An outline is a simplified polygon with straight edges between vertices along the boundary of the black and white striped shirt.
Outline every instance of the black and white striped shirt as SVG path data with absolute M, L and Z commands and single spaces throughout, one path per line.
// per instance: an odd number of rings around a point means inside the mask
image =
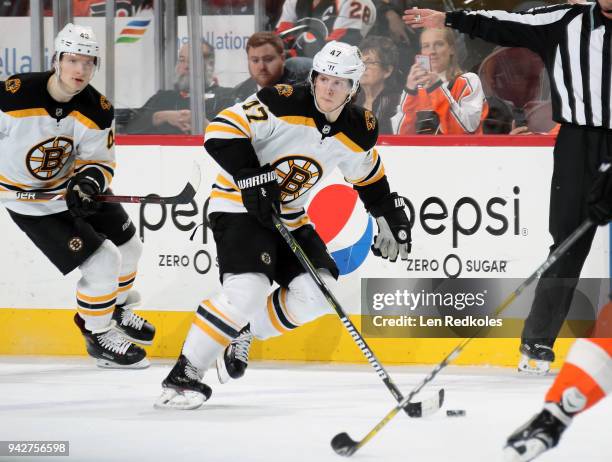
M 551 83 L 553 118 L 558 123 L 570 123 L 584 126 L 612 128 L 612 45 L 611 41 L 612 21 L 603 16 L 600 6 L 596 3 L 570 5 L 566 4 L 539 8 L 522 13 L 511 13 L 504 11 L 459 11 L 446 13 L 446 25 L 467 34 L 504 46 L 526 47 L 539 54 L 545 63 Z

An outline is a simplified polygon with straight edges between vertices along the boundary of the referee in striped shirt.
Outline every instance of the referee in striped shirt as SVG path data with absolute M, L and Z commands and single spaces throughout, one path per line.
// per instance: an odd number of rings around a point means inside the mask
M 554 166 L 551 186 L 549 228 L 553 241 L 552 251 L 588 217 L 601 226 L 612 219 L 612 168 L 608 168 L 612 155 L 612 42 L 612 0 L 599 0 L 595 3 L 554 5 L 535 9 L 522 13 L 511 13 L 504 11 L 455 11 L 447 13 L 417 8 L 405 11 L 404 22 L 414 28 L 441 28 L 446 26 L 503 46 L 525 47 L 539 54 L 546 66 L 551 84 L 553 119 L 561 125 L 554 149 Z M 543 275 L 536 290 L 536 296 L 522 333 L 520 370 L 536 373 L 546 373 L 554 357 L 552 347 L 568 312 L 578 279 L 596 231 L 595 226 Z

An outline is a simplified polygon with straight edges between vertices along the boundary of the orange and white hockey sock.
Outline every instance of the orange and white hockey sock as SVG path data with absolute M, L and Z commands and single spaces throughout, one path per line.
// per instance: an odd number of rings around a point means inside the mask
M 545 401 L 549 403 L 558 403 L 568 415 L 574 415 L 588 409 L 612 391 L 612 339 L 578 339 L 573 345 L 559 374 L 545 397 Z

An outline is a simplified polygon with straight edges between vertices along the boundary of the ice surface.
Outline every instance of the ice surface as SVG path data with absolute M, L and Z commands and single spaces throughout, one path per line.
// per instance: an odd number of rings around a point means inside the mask
M 369 366 L 298 365 L 290 363 L 256 363 L 248 371 L 244 379 L 220 386 L 213 370 L 204 377 L 213 388 L 213 397 L 203 408 L 195 411 L 156 410 L 152 406 L 160 391 L 160 383 L 172 365 L 167 361 L 154 361 L 151 369 L 135 371 L 98 370 L 90 359 L 66 358 L 0 357 L 0 440 L 70 440 L 70 457 L 48 459 L 21 457 L 13 459 L 21 462 L 40 460 L 170 462 L 257 461 L 341 461 L 328 444 L 335 434 L 346 430 L 353 439 L 360 439 L 394 406 L 393 398 Z M 431 394 L 439 387 L 446 388 L 446 405 L 435 415 L 425 419 L 411 419 L 401 413 L 351 459 L 358 461 L 447 462 L 499 461 L 505 438 L 539 409 L 552 377 L 522 378 L 509 369 L 451 367 L 421 392 Z M 612 400 L 607 399 L 577 418 L 555 449 L 537 461 L 612 461 L 612 439 L 610 435 Z M 431 367 L 388 367 L 391 377 L 405 393 L 420 382 Z M 445 409 L 466 409 L 467 417 L 446 417 Z M 0 462 L 12 459 L 0 456 Z

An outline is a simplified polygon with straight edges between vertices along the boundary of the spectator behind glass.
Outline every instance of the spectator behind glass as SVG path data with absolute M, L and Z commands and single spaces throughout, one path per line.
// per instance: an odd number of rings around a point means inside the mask
M 161 90 L 151 97 L 142 108 L 138 110 L 135 117 L 128 123 L 126 131 L 131 134 L 189 134 L 191 130 L 191 118 L 189 84 L 189 51 L 188 44 L 183 44 L 179 50 L 178 59 L 175 69 L 176 78 L 173 90 Z M 214 74 L 214 49 L 209 43 L 203 40 L 202 47 L 205 75 L 205 109 L 207 119 L 211 119 L 223 108 L 231 89 L 218 86 Z M 205 120 L 203 126 L 207 126 L 209 121 Z
M 348 43 L 357 46 L 367 34 L 376 21 L 376 8 L 371 0 L 285 0 L 283 6 L 280 18 L 276 26 L 275 33 L 279 34 L 293 28 L 299 19 L 308 18 L 314 18 L 322 20 L 325 24 L 329 33 L 327 41 L 335 40 Z M 301 38 L 301 33 L 285 37 L 288 48 L 292 47 L 294 41 L 304 40 L 309 41 L 315 39 L 311 34 Z M 297 56 L 299 47 L 294 49 L 292 56 Z
M 283 41 L 272 32 L 257 32 L 251 36 L 247 42 L 246 49 L 250 77 L 246 80 L 234 87 L 231 100 L 226 106 L 232 105 L 245 99 L 262 88 L 280 83 L 293 84 L 304 82 L 312 65 L 312 60 L 308 58 L 294 58 L 285 60 L 284 47 Z
M 487 98 L 489 110 L 487 116 L 482 123 L 483 134 L 511 134 L 511 132 L 515 127 L 515 123 L 513 115 L 513 109 L 512 104 L 496 96 L 491 96 Z
M 411 63 L 414 61 L 414 56 L 418 53 L 419 47 L 418 33 L 411 28 L 405 26 L 401 18 L 404 8 L 400 8 L 395 3 L 388 0 L 373 0 L 377 11 L 375 24 L 369 32 L 367 36 L 382 36 L 390 38 L 398 48 L 399 54 L 403 59 L 396 64 L 396 69 L 402 73 L 407 74 Z
M 454 33 L 450 28 L 436 29 L 423 29 L 420 39 L 422 54 L 429 57 L 431 70 L 424 69 L 417 61 L 412 65 L 406 81 L 406 87 L 401 101 L 400 110 L 394 119 L 398 124 L 398 134 L 469 134 L 482 133 L 481 122 L 487 115 L 487 107 L 480 79 L 476 74 L 462 71 L 458 65 Z
M 397 66 L 399 59 L 399 52 L 392 40 L 386 37 L 374 36 L 368 36 L 360 45 L 363 61 L 366 65 L 366 69 L 360 81 L 360 91 L 357 96 L 356 103 L 361 106 L 374 112 L 379 122 L 379 134 L 393 134 L 391 119 L 395 113 L 400 100 L 401 86 L 397 72 Z

